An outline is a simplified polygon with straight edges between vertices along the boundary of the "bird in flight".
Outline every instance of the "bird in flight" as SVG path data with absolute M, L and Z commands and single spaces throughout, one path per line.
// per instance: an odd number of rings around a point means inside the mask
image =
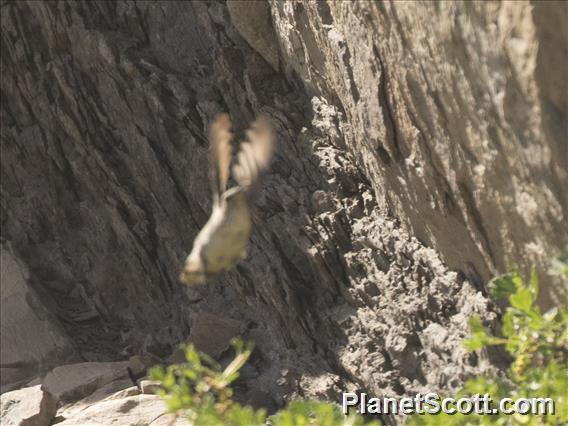
M 232 174 L 238 185 L 226 189 L 229 177 L 232 154 L 231 141 L 233 137 L 231 130 L 231 121 L 228 114 L 219 114 L 210 126 L 209 175 L 213 199 L 213 209 L 210 218 L 194 240 L 192 250 L 185 261 L 184 268 L 179 277 L 180 281 L 188 285 L 203 284 L 210 278 L 219 273 L 230 269 L 246 256 L 246 250 L 252 225 L 248 199 L 251 189 L 260 176 L 268 167 L 274 151 L 274 131 L 267 116 L 259 116 L 246 133 L 247 140 L 241 143 L 236 163 L 232 169 Z

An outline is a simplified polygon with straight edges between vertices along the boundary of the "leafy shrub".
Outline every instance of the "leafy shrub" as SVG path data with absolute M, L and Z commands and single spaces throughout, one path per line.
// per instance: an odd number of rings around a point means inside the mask
M 479 317 L 474 317 L 470 320 L 471 338 L 465 341 L 465 346 L 471 351 L 481 349 L 491 345 L 503 345 L 509 354 L 514 358 L 505 378 L 495 377 L 481 377 L 468 381 L 463 390 L 458 393 L 458 397 L 489 394 L 495 405 L 495 401 L 507 397 L 512 399 L 527 398 L 551 398 L 555 403 L 555 415 L 488 414 L 482 415 L 442 414 L 437 416 L 416 414 L 410 418 L 410 424 L 433 425 L 443 424 L 454 425 L 478 424 L 521 425 L 545 425 L 568 424 L 568 310 L 564 308 L 554 308 L 543 314 L 536 303 L 539 287 L 538 278 L 534 269 L 527 284 L 516 269 L 510 273 L 496 278 L 490 284 L 491 293 L 496 298 L 508 298 L 509 305 L 503 318 L 502 337 L 493 336 L 483 325 Z M 557 269 L 568 276 L 568 269 L 561 260 L 557 262 Z
M 151 379 L 161 381 L 161 389 L 159 393 L 165 400 L 169 411 L 179 416 L 186 416 L 194 425 L 221 426 L 225 425 L 236 426 L 272 425 L 277 426 L 317 426 L 364 425 L 364 419 L 360 416 L 344 416 L 336 405 L 314 401 L 296 401 L 270 418 L 264 409 L 256 410 L 249 406 L 243 406 L 233 401 L 233 392 L 229 385 L 238 378 L 238 371 L 247 362 L 252 350 L 252 345 L 237 340 L 233 342 L 236 353 L 234 360 L 223 370 L 215 361 L 205 354 L 197 352 L 193 345 L 185 347 L 186 363 L 173 365 L 164 368 L 159 366 L 152 369 L 150 373 Z
M 235 341 L 234 346 L 237 354 L 233 361 L 223 370 L 213 359 L 205 354 L 197 352 L 192 344 L 185 348 L 186 363 L 170 365 L 165 369 L 161 367 L 154 367 L 150 372 L 150 377 L 161 382 L 161 389 L 158 394 L 165 399 L 168 410 L 177 415 L 185 415 L 195 425 L 251 425 L 262 424 L 267 415 L 264 410 L 256 411 L 250 407 L 244 407 L 232 400 L 233 392 L 229 385 L 238 378 L 238 371 L 247 362 L 252 350 L 252 346 Z

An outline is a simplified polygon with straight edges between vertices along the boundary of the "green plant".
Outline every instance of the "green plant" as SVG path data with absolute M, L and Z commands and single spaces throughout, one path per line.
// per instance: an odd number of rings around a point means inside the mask
M 478 415 L 449 414 L 429 415 L 416 414 L 408 418 L 408 424 L 421 425 L 544 425 L 568 424 L 567 392 L 568 386 L 568 310 L 564 307 L 554 308 L 542 315 L 536 303 L 539 287 L 538 278 L 534 270 L 527 284 L 516 269 L 510 273 L 496 278 L 490 284 L 491 293 L 496 298 L 507 298 L 510 305 L 503 316 L 502 337 L 495 336 L 484 327 L 479 317 L 473 317 L 470 321 L 472 336 L 463 343 L 470 351 L 479 350 L 492 345 L 503 345 L 512 357 L 513 361 L 505 377 L 480 377 L 468 381 L 455 398 L 489 394 L 494 402 L 503 398 L 552 398 L 556 405 L 555 415 L 506 415 L 502 413 Z M 238 372 L 250 356 L 253 346 L 236 340 L 233 344 L 236 354 L 234 359 L 224 370 L 209 356 L 198 352 L 191 345 L 185 348 L 187 362 L 166 367 L 156 367 L 151 370 L 151 377 L 161 382 L 160 394 L 165 400 L 169 411 L 179 416 L 187 416 L 194 425 L 219 425 L 330 426 L 367 424 L 363 417 L 356 415 L 344 416 L 336 405 L 313 401 L 296 401 L 269 418 L 265 410 L 256 410 L 248 406 L 243 406 L 233 401 L 233 391 L 230 386 L 238 377 Z M 555 263 L 555 269 L 568 277 L 567 263 L 561 259 Z
M 215 361 L 205 354 L 198 352 L 192 344 L 185 348 L 186 362 L 182 364 L 171 365 L 166 368 L 160 366 L 152 368 L 150 372 L 151 379 L 161 381 L 161 388 L 158 394 L 164 398 L 169 412 L 174 413 L 178 416 L 186 416 L 194 425 L 219 426 L 223 425 L 246 426 L 262 425 L 287 426 L 356 426 L 365 424 L 364 419 L 357 415 L 344 416 L 336 405 L 314 401 L 296 401 L 269 418 L 265 410 L 255 410 L 251 407 L 240 405 L 232 400 L 233 392 L 230 386 L 238 377 L 238 371 L 247 362 L 253 346 L 236 339 L 233 343 L 236 354 L 234 359 L 223 371 Z
M 252 350 L 252 345 L 237 341 L 233 343 L 236 353 L 236 357 L 224 370 L 210 357 L 197 351 L 192 344 L 185 348 L 186 363 L 170 365 L 165 370 L 161 365 L 150 370 L 150 377 L 161 382 L 161 389 L 158 394 L 165 399 L 168 410 L 177 416 L 184 415 L 195 425 L 250 425 L 261 424 L 266 415 L 264 410 L 256 411 L 250 407 L 243 407 L 232 400 L 233 392 L 230 386 L 238 377 L 238 371 L 247 362 Z
M 410 424 L 436 425 L 440 424 L 461 425 L 469 424 L 532 425 L 545 425 L 568 424 L 568 310 L 564 307 L 554 308 L 543 314 L 536 303 L 539 287 L 537 274 L 533 269 L 529 282 L 525 282 L 515 268 L 511 273 L 495 278 L 490 284 L 491 293 L 496 298 L 508 298 L 510 305 L 503 316 L 502 337 L 493 336 L 483 325 L 479 317 L 473 317 L 470 321 L 472 336 L 463 343 L 471 351 L 477 350 L 493 345 L 502 345 L 514 359 L 505 377 L 481 377 L 468 381 L 463 390 L 458 393 L 458 397 L 489 394 L 493 401 L 507 397 L 512 399 L 527 398 L 552 398 L 556 405 L 554 415 L 507 415 L 503 413 L 480 415 L 415 415 L 411 417 Z M 568 275 L 568 269 L 561 264 L 562 272 Z

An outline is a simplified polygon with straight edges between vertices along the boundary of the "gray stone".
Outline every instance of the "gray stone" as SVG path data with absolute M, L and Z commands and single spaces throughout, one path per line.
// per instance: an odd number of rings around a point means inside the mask
M 57 399 L 47 391 L 42 390 L 41 385 L 34 386 L 4 393 L 0 397 L 0 423 L 4 426 L 49 426 L 57 411 Z
M 54 369 L 47 374 L 43 381 L 43 387 L 50 392 L 60 400 L 78 400 L 92 393 L 97 389 L 110 382 L 127 375 L 127 370 L 128 362 L 88 362 L 61 366 Z
M 249 44 L 259 54 L 277 71 L 279 70 L 278 43 L 272 23 L 270 6 L 267 1 L 242 0 L 240 1 L 231 1 L 227 2 L 227 7 L 230 14 L 232 24 L 235 26 L 240 34 Z
M 55 318 L 48 311 L 38 297 L 36 293 L 28 284 L 29 272 L 21 260 L 14 254 L 9 245 L 3 242 L 0 249 L 0 338 L 0 357 L 2 361 L 0 368 L 0 391 L 5 392 L 18 385 L 26 382 L 45 371 L 48 367 L 72 358 L 73 354 L 72 344 Z
M 156 393 L 160 388 L 160 382 L 146 379 L 144 379 L 139 382 L 140 389 L 143 395 L 144 394 L 156 394 Z
M 226 349 L 230 346 L 231 339 L 238 335 L 240 324 L 236 321 L 217 315 L 206 312 L 199 312 L 194 317 L 189 341 L 194 344 L 197 350 L 205 353 L 213 357 L 217 357 Z
M 130 379 L 117 379 L 102 386 L 92 393 L 84 398 L 79 400 L 65 403 L 58 411 L 58 417 L 67 419 L 79 416 L 81 412 L 90 407 L 101 402 L 111 400 L 122 399 L 138 395 L 140 395 L 140 391 L 138 387 L 133 385 Z
M 148 395 L 136 395 L 122 398 L 102 400 L 89 405 L 80 410 L 71 414 L 63 412 L 60 415 L 66 419 L 57 424 L 61 426 L 71 426 L 92 424 L 93 425 L 117 425 L 150 424 L 166 414 L 166 407 L 163 401 L 158 396 Z

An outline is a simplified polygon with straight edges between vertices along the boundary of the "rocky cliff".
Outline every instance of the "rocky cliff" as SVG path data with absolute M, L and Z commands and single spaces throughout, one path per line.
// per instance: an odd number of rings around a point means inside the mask
M 547 259 L 568 242 L 567 67 L 566 3 L 342 2 L 91 2 L 1 2 L 1 221 L 3 249 L 25 274 L 17 281 L 22 294 L 34 294 L 24 316 L 40 312 L 54 334 L 34 357 L 35 368 L 24 370 L 17 366 L 33 333 L 12 341 L 10 352 L 2 352 L 3 370 L 22 381 L 64 362 L 122 360 L 136 353 L 166 358 L 179 342 L 190 339 L 222 359 L 230 337 L 240 335 L 258 343 L 241 385 L 242 395 L 262 395 L 258 404 L 270 405 L 298 395 L 334 399 L 340 390 L 359 388 L 377 395 L 394 396 L 429 390 L 451 391 L 499 359 L 467 353 L 459 342 L 468 334 L 467 319 L 476 312 L 490 325 L 497 314 L 486 294 L 486 281 L 514 262 L 525 268 L 534 262 L 544 271 Z M 247 260 L 206 287 L 187 289 L 176 282 L 181 264 L 211 208 L 207 176 L 207 126 L 218 111 L 229 111 L 239 136 L 260 111 L 270 116 L 279 137 L 276 157 L 254 202 L 254 229 Z M 565 301 L 565 288 L 553 283 L 544 289 L 543 306 Z

